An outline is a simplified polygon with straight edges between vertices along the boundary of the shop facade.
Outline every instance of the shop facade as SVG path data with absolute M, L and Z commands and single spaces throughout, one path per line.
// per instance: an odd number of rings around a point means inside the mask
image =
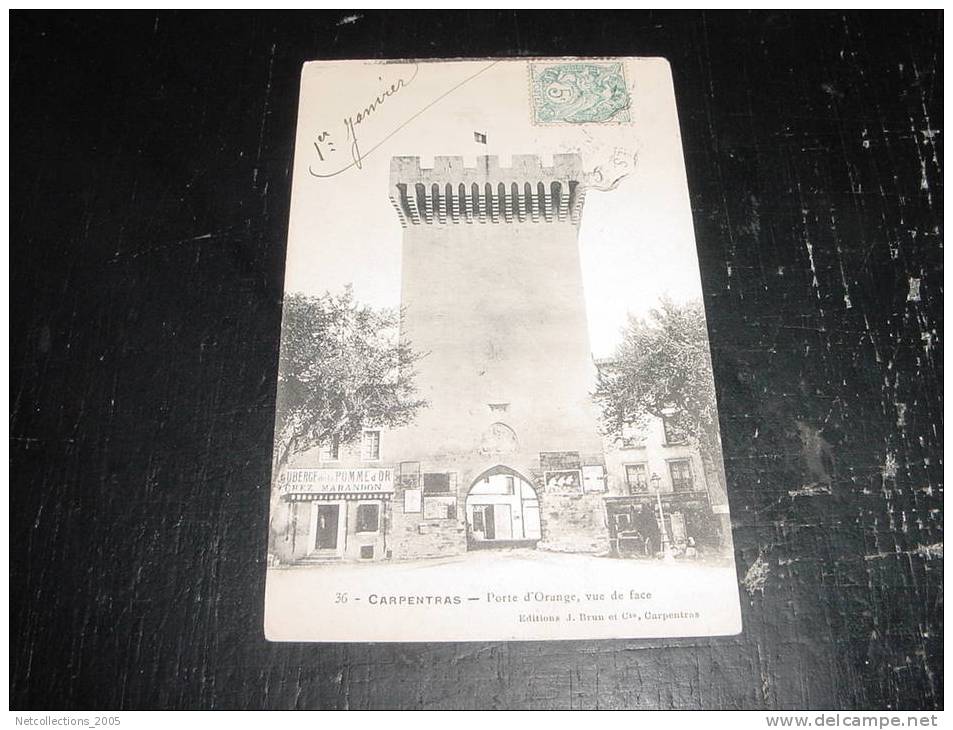
M 725 490 L 713 468 L 705 462 L 697 447 L 675 437 L 664 419 L 646 416 L 639 426 L 625 429 L 622 436 L 606 440 L 605 452 L 609 475 L 609 493 L 606 497 L 606 526 L 612 554 L 619 557 L 657 557 L 669 546 L 675 554 L 684 554 L 690 545 L 700 554 L 720 552 L 730 536 L 726 522 L 728 507 Z
M 367 450 L 355 447 L 334 462 L 322 461 L 319 449 L 309 453 L 315 467 L 291 467 L 280 490 L 288 527 L 275 549 L 282 564 L 305 564 L 345 560 L 360 561 L 440 558 L 477 550 L 523 548 L 653 559 L 661 556 L 667 544 L 679 556 L 691 545 L 702 555 L 718 552 L 725 538 L 717 511 L 717 490 L 712 490 L 698 452 L 685 444 L 667 444 L 650 433 L 637 443 L 610 446 L 602 453 L 557 452 L 460 454 L 441 461 L 370 461 L 361 457 Z M 375 443 L 387 447 L 389 433 L 374 432 Z M 308 453 L 296 461 L 307 463 Z
M 283 513 L 285 529 L 274 547 L 278 560 L 286 564 L 343 560 L 371 560 L 387 557 L 387 540 L 389 505 L 394 495 L 394 472 L 391 467 L 343 467 L 295 468 L 287 470 L 279 484 L 281 504 L 278 508 L 279 514 Z

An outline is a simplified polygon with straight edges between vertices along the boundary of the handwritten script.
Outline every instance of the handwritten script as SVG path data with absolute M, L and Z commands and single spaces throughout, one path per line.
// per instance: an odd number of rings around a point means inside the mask
M 313 141 L 313 146 L 318 159 L 317 170 L 315 164 L 309 165 L 309 171 L 312 176 L 324 178 L 334 176 L 352 167 L 362 170 L 362 161 L 366 155 L 362 152 L 358 137 L 358 129 L 360 125 L 379 111 L 390 97 L 394 96 L 413 82 L 417 75 L 419 68 L 415 65 L 412 74 L 407 78 L 399 78 L 380 91 L 372 100 L 359 110 L 343 117 L 343 131 L 339 129 L 337 135 L 327 130 L 320 132 Z M 336 162 L 338 146 L 334 139 L 343 137 L 343 144 L 350 152 L 351 162 L 339 168 L 335 167 L 332 171 L 326 172 L 320 169 L 325 163 Z

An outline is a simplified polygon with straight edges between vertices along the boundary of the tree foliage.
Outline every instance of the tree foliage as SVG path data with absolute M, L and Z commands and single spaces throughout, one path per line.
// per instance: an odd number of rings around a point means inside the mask
M 623 340 L 614 357 L 600 366 L 595 397 L 602 410 L 603 424 L 608 433 L 620 435 L 626 426 L 643 424 L 647 415 L 666 419 L 670 429 L 680 439 L 696 444 L 709 459 L 720 460 L 720 449 L 716 400 L 704 312 L 700 301 L 680 305 L 663 298 L 646 319 L 630 316 L 623 333 Z
M 290 294 L 285 299 L 279 367 L 275 449 L 276 474 L 282 470 L 292 455 L 336 439 L 342 444 L 358 439 L 366 426 L 393 428 L 409 423 L 426 401 L 416 398 L 413 365 L 420 357 L 399 335 L 400 315 L 394 310 L 378 310 L 356 302 L 348 286 L 341 294 L 326 294 L 320 297 Z

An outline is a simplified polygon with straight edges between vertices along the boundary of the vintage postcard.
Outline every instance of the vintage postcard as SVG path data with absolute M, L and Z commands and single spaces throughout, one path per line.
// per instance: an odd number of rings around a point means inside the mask
M 302 68 L 278 383 L 264 634 L 274 641 L 447 641 L 712 636 L 741 631 L 738 589 L 705 317 L 671 73 L 666 60 L 656 58 L 537 58 L 481 60 L 312 62 Z

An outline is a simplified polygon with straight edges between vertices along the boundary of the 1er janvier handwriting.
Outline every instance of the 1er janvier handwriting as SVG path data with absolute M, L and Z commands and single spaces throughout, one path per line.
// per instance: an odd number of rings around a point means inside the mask
M 372 100 L 357 112 L 345 115 L 343 121 L 344 144 L 350 146 L 351 162 L 330 172 L 324 172 L 319 169 L 321 164 L 330 161 L 338 150 L 334 133 L 326 130 L 319 133 L 312 143 L 318 158 L 318 168 L 313 164 L 309 166 L 310 175 L 317 177 L 332 177 L 352 167 L 362 169 L 363 154 L 358 139 L 358 127 L 371 116 L 378 112 L 389 98 L 397 94 L 413 82 L 418 72 L 416 64 L 412 73 L 408 78 L 400 77 L 378 92 Z

